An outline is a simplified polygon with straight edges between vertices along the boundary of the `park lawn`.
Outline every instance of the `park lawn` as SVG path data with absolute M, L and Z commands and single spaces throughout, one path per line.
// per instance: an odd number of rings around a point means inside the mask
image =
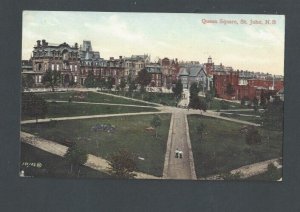
M 132 98 L 146 101 L 156 103 L 165 105 L 170 106 L 176 106 L 176 100 L 173 93 L 167 93 L 151 92 L 147 92 L 143 94 L 142 94 L 139 92 L 133 92 L 133 93 L 118 91 L 112 91 L 109 93 L 112 93 L 116 95 L 124 96 Z
M 196 115 L 189 115 L 188 118 L 189 127 L 196 172 L 198 177 L 206 177 L 212 175 L 224 173 L 240 167 L 246 165 L 270 159 L 282 157 L 282 149 L 283 131 L 272 131 L 259 128 L 259 132 L 262 138 L 262 143 L 250 146 L 245 143 L 245 135 L 241 134 L 240 130 L 244 125 L 220 119 Z M 201 142 L 196 130 L 197 126 L 201 121 L 206 127 Z
M 20 169 L 25 172 L 25 176 L 44 177 L 76 177 L 78 176 L 70 173 L 70 166 L 63 157 L 58 156 L 39 149 L 28 144 L 21 143 L 21 154 Z M 110 175 L 90 168 L 85 166 L 80 166 L 80 173 L 79 177 L 92 178 L 110 178 Z M 42 166 L 39 168 L 25 165 L 26 162 L 33 163 L 41 163 Z
M 47 100 L 60 100 L 69 101 L 70 97 L 71 97 L 72 101 L 91 102 L 101 103 L 122 104 L 136 105 L 149 106 L 154 106 L 151 104 L 149 104 L 141 102 L 131 100 L 103 94 L 94 92 L 82 92 L 71 91 L 67 92 L 56 92 L 38 93 L 36 94 L 43 97 Z
M 251 116 L 243 116 L 238 114 L 243 114 L 241 113 L 226 114 L 221 112 L 220 115 L 220 116 L 236 119 L 244 121 L 246 121 L 254 123 L 261 124 L 262 120 L 261 121 L 261 117 L 255 117 L 259 115 Z
M 149 112 L 155 112 L 159 111 L 158 109 L 149 107 L 139 107 L 116 105 L 105 105 L 87 104 L 63 102 L 48 102 L 47 105 L 48 106 L 47 113 L 46 117 L 50 118 L 65 117 L 77 116 L 94 115 L 114 114 L 125 113 Z M 22 120 L 35 119 L 35 117 L 33 116 L 22 116 Z
M 134 154 L 136 158 L 140 157 L 145 159 L 143 160 L 137 160 L 137 170 L 143 172 L 157 176 L 162 176 L 166 146 L 170 122 L 171 114 L 161 114 L 159 115 L 162 120 L 162 124 L 158 129 L 158 138 L 155 138 L 155 132 L 149 132 L 145 130 L 149 125 L 154 116 L 155 115 L 143 115 L 101 118 L 84 120 L 78 120 L 58 121 L 53 124 L 44 123 L 32 124 L 23 124 L 21 127 L 22 131 L 34 134 L 43 138 L 58 142 L 71 141 L 78 143 L 82 148 L 86 148 L 88 153 L 103 157 L 109 161 L 111 154 L 116 152 L 120 149 L 126 149 Z M 111 133 L 102 131 L 94 132 L 91 128 L 97 124 L 109 124 L 116 126 L 116 131 Z
M 222 110 L 220 103 L 222 100 L 214 98 L 210 104 L 209 110 Z M 244 106 L 239 103 L 229 102 L 224 100 L 228 105 L 229 106 L 228 109 L 234 109 L 249 108 L 245 106 Z M 205 100 L 205 97 L 201 96 L 200 95 L 200 99 Z

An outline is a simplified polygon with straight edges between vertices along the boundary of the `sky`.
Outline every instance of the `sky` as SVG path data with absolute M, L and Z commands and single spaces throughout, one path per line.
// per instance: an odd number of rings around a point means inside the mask
M 134 13 L 100 12 L 75 12 L 37 11 L 23 11 L 22 36 L 22 60 L 29 59 L 36 41 L 44 39 L 50 43 L 60 44 L 65 42 L 73 46 L 76 42 L 80 45 L 85 40 L 91 40 L 93 51 L 99 51 L 102 58 L 137 55 L 144 54 L 149 54 L 153 62 L 166 57 L 172 59 L 176 58 L 180 61 L 197 61 L 205 63 L 210 55 L 214 63 L 232 67 L 235 69 L 262 72 L 280 75 L 284 75 L 284 39 L 285 19 L 284 15 L 255 15 L 215 14 L 161 13 Z

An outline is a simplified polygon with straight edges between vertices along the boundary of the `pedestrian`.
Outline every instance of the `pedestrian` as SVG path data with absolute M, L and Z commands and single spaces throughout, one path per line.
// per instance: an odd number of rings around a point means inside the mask
M 179 157 L 182 158 L 183 158 L 183 151 L 179 151 Z
M 176 148 L 175 153 L 175 158 L 178 158 L 179 156 L 179 152 L 178 148 Z

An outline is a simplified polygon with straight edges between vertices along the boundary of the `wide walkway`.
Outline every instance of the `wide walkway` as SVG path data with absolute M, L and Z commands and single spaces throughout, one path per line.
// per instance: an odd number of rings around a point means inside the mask
M 157 112 L 148 112 L 130 113 L 126 113 L 114 114 L 96 115 L 78 116 L 66 117 L 52 118 L 38 119 L 38 123 L 48 122 L 54 120 L 58 121 L 69 120 L 76 120 L 85 119 L 100 118 L 109 117 L 126 116 L 138 115 L 142 115 L 157 114 L 164 113 L 166 112 L 159 111 Z M 36 123 L 36 120 L 24 120 L 26 121 L 21 121 L 21 125 L 22 124 Z
M 29 144 L 35 147 L 50 153 L 61 157 L 65 157 L 64 156 L 68 149 L 69 148 L 61 144 L 48 140 L 41 138 L 31 134 L 25 132 L 21 132 L 20 135 L 21 141 L 25 143 Z M 88 158 L 86 163 L 84 165 L 95 170 L 96 170 L 107 173 L 110 167 L 108 161 L 100 157 L 95 156 L 90 154 L 88 154 Z M 147 179 L 160 179 L 162 178 L 158 177 L 140 172 L 133 172 L 137 175 L 136 178 Z
M 164 172 L 163 175 L 164 179 L 196 179 L 193 157 L 191 147 L 187 125 L 186 119 L 186 115 L 182 111 L 178 111 L 172 114 L 171 133 L 170 131 L 171 137 L 168 141 L 167 148 L 166 152 L 167 156 L 165 160 Z M 183 153 L 183 158 L 175 158 L 175 149 L 181 150 Z

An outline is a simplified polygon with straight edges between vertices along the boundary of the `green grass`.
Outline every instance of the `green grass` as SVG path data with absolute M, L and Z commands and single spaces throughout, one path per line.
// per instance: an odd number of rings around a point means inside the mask
M 20 166 L 21 170 L 25 171 L 25 176 L 44 177 L 75 177 L 75 175 L 69 173 L 70 169 L 70 165 L 65 161 L 63 157 L 60 157 L 39 149 L 27 144 L 21 143 L 21 161 Z M 92 178 L 108 178 L 111 176 L 107 174 L 99 171 L 97 171 L 92 169 L 81 165 L 80 169 L 80 173 L 79 177 Z M 40 163 L 41 167 L 39 168 L 31 166 L 26 165 L 23 163 L 31 163 L 35 164 Z
M 48 112 L 46 116 L 49 118 L 66 117 L 75 116 L 96 115 L 112 114 L 127 113 L 148 112 L 155 112 L 159 111 L 159 110 L 155 108 L 139 107 L 112 105 L 101 105 L 89 104 L 71 103 L 67 102 L 65 103 L 53 102 L 49 102 L 47 103 L 48 107 Z M 22 120 L 35 119 L 35 117 L 31 116 L 22 116 Z
M 63 142 L 66 140 L 77 142 L 82 148 L 86 148 L 87 152 L 104 158 L 109 160 L 112 153 L 116 152 L 120 149 L 126 149 L 131 152 L 137 157 L 145 158 L 145 160 L 137 160 L 137 170 L 157 176 L 162 176 L 166 146 L 170 122 L 171 114 L 159 114 L 162 120 L 162 124 L 158 131 L 158 138 L 155 138 L 155 132 L 147 132 L 145 129 L 150 126 L 153 115 L 144 115 L 132 116 L 116 117 L 82 120 L 77 120 L 59 121 L 54 124 L 49 125 L 48 123 L 30 124 L 25 124 L 21 126 L 21 129 L 26 132 L 35 134 L 35 135 L 58 142 Z M 114 133 L 102 132 L 104 131 L 94 132 L 90 129 L 97 124 L 101 124 L 104 123 L 109 123 L 116 126 L 116 130 Z
M 260 117 L 254 117 L 257 116 L 259 115 L 251 116 L 242 116 L 238 114 L 242 114 L 243 113 L 238 113 L 228 114 L 220 113 L 221 116 L 225 117 L 232 118 L 236 119 L 250 122 L 254 123 L 261 124 L 262 121 Z
M 37 93 L 37 95 L 39 95 L 43 97 L 48 100 L 61 100 L 68 101 L 71 96 L 73 101 L 96 102 L 101 103 L 124 104 L 137 105 L 150 106 L 154 106 L 151 104 L 149 104 L 141 102 L 134 101 L 127 99 L 111 96 L 99 93 L 91 92 L 79 92 L 72 91 L 68 92 L 55 92 L 41 93 Z
M 207 109 L 212 110 L 221 110 L 219 109 L 223 110 L 222 109 L 220 104 L 221 100 L 217 99 L 214 98 L 210 104 L 210 107 Z M 248 107 L 243 106 L 239 103 L 229 102 L 225 101 L 229 106 L 228 110 L 229 109 L 233 109 L 248 108 Z M 199 97 L 203 100 L 205 100 L 205 97 Z
M 147 92 L 143 94 L 142 94 L 139 92 L 134 92 L 133 94 L 128 92 L 116 91 L 109 92 L 117 95 L 124 96 L 136 99 L 147 101 L 151 102 L 165 105 L 170 106 L 176 106 L 176 100 L 173 93 L 165 93 L 151 92 Z
M 189 127 L 195 166 L 197 177 L 206 177 L 210 175 L 225 173 L 245 165 L 275 158 L 282 157 L 282 147 L 283 131 L 269 131 L 259 128 L 259 132 L 262 138 L 262 143 L 260 144 L 250 146 L 246 144 L 244 135 L 240 133 L 240 128 L 244 126 L 240 124 L 228 121 L 197 115 L 189 115 L 188 118 Z M 202 141 L 200 140 L 196 128 L 200 121 L 206 126 Z

